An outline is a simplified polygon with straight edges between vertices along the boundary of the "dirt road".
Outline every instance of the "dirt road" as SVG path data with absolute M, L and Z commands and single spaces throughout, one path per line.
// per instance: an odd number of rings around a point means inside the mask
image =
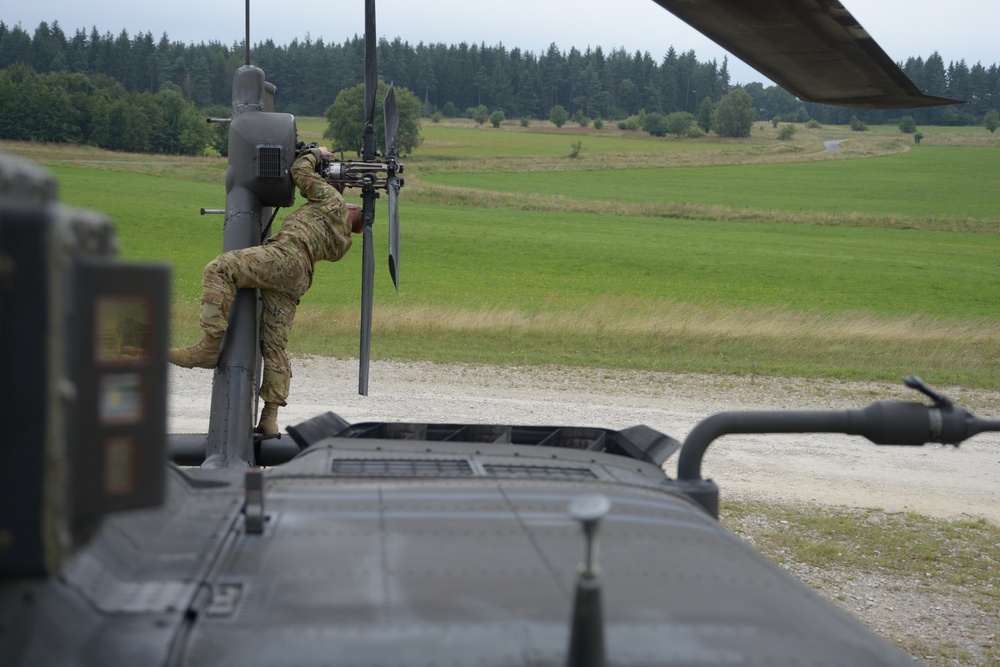
M 422 363 L 375 362 L 372 366 L 368 398 L 357 395 L 357 361 L 305 356 L 293 360 L 292 393 L 278 420 L 283 428 L 330 409 L 351 422 L 368 421 L 452 422 L 598 426 L 617 429 L 643 423 L 681 440 L 703 418 L 718 411 L 748 409 L 857 409 L 879 399 L 921 400 L 916 393 L 900 385 L 855 382 L 547 368 L 503 368 Z M 957 449 L 934 444 L 920 448 L 880 447 L 853 436 L 809 435 L 727 436 L 715 442 L 706 455 L 702 473 L 719 482 L 724 503 L 726 494 L 772 500 L 791 500 L 915 512 L 937 517 L 983 517 L 1000 524 L 1000 434 L 979 434 Z M 170 431 L 207 433 L 211 372 L 170 368 Z M 1000 392 L 936 388 L 983 417 L 1000 417 Z M 664 466 L 672 477 L 676 471 L 675 458 Z

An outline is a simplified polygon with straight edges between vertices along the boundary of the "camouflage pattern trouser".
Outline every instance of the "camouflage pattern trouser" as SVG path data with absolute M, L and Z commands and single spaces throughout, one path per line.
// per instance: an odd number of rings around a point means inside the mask
M 300 298 L 310 286 L 311 276 L 308 265 L 297 254 L 283 250 L 277 243 L 225 252 L 207 265 L 202 280 L 201 325 L 207 336 L 221 336 L 226 330 L 229 310 L 238 288 L 256 288 L 261 290 L 263 305 L 260 339 L 263 362 L 263 376 L 259 395 L 266 402 L 284 406 L 289 392 L 291 368 L 285 351 L 296 308 Z

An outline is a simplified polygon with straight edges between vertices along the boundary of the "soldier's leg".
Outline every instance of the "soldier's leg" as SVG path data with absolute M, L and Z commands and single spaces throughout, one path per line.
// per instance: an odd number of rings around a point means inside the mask
M 214 368 L 218 363 L 221 342 L 227 327 L 228 312 L 236 292 L 235 277 L 239 270 L 239 265 L 248 263 L 248 259 L 239 257 L 239 251 L 231 251 L 218 256 L 207 265 L 203 273 L 200 324 L 203 331 L 203 339 L 196 344 L 187 348 L 170 350 L 169 358 L 172 363 L 183 367 Z
M 261 349 L 263 357 L 263 377 L 259 395 L 265 402 L 256 431 L 268 438 L 278 434 L 277 415 L 278 407 L 285 406 L 290 388 L 291 368 L 286 352 L 288 337 L 298 303 L 298 298 L 290 294 L 266 290 L 262 292 L 263 307 L 261 325 Z
M 170 351 L 170 362 L 185 367 L 214 368 L 218 362 L 221 342 L 227 327 L 229 311 L 238 288 L 274 289 L 290 283 L 294 289 L 305 289 L 308 285 L 308 279 L 297 262 L 292 261 L 273 246 L 255 246 L 222 253 L 207 265 L 203 274 L 200 324 L 204 332 L 204 337 L 199 343 L 188 348 Z

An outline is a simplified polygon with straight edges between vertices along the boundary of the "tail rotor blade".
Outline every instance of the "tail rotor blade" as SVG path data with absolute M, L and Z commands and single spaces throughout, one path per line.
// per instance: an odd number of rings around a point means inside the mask
M 366 223 L 363 232 L 362 286 L 360 349 L 359 395 L 368 396 L 368 387 L 370 356 L 374 278 L 374 256 L 372 227 Z
M 395 288 L 398 294 L 400 247 L 400 233 L 398 206 L 398 193 L 403 181 L 398 177 L 397 172 L 401 170 L 397 162 L 398 155 L 397 148 L 399 121 L 394 91 L 394 86 L 390 84 L 384 103 L 384 119 L 386 142 L 386 158 L 389 169 L 386 182 L 389 216 L 389 269 Z
M 374 281 L 374 257 L 372 224 L 374 223 L 375 203 L 378 194 L 372 185 L 368 184 L 362 190 L 362 212 L 364 223 L 363 238 L 360 351 L 359 394 L 368 396 L 368 388 Z M 376 144 L 374 124 L 374 115 L 377 86 L 377 40 L 375 20 L 375 0 L 365 0 L 365 112 L 363 135 L 363 160 L 374 161 L 376 153 Z
M 385 125 L 386 151 L 387 158 L 394 160 L 398 157 L 397 152 L 397 145 L 399 125 L 399 120 L 394 91 L 394 86 L 391 82 L 385 98 L 383 109 Z
M 397 199 L 400 186 L 400 179 L 393 174 L 387 178 L 387 198 L 389 213 L 389 269 L 395 288 L 398 294 L 399 283 L 398 285 L 400 250 L 400 233 L 398 203 Z
M 375 0 L 365 0 L 365 110 L 363 144 L 363 160 L 368 161 L 374 160 L 376 150 L 375 141 L 374 118 L 377 87 L 377 40 L 375 14 Z

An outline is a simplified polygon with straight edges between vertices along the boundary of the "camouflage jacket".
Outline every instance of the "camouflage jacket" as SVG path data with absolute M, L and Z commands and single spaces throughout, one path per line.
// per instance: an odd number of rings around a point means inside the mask
M 320 260 L 337 261 L 347 252 L 352 243 L 350 221 L 347 207 L 341 195 L 318 174 L 315 168 L 320 158 L 318 152 L 310 151 L 299 157 L 292 166 L 292 178 L 307 202 L 285 218 L 281 229 L 265 243 L 278 245 L 292 257 L 300 259 L 311 280 L 314 265 Z

